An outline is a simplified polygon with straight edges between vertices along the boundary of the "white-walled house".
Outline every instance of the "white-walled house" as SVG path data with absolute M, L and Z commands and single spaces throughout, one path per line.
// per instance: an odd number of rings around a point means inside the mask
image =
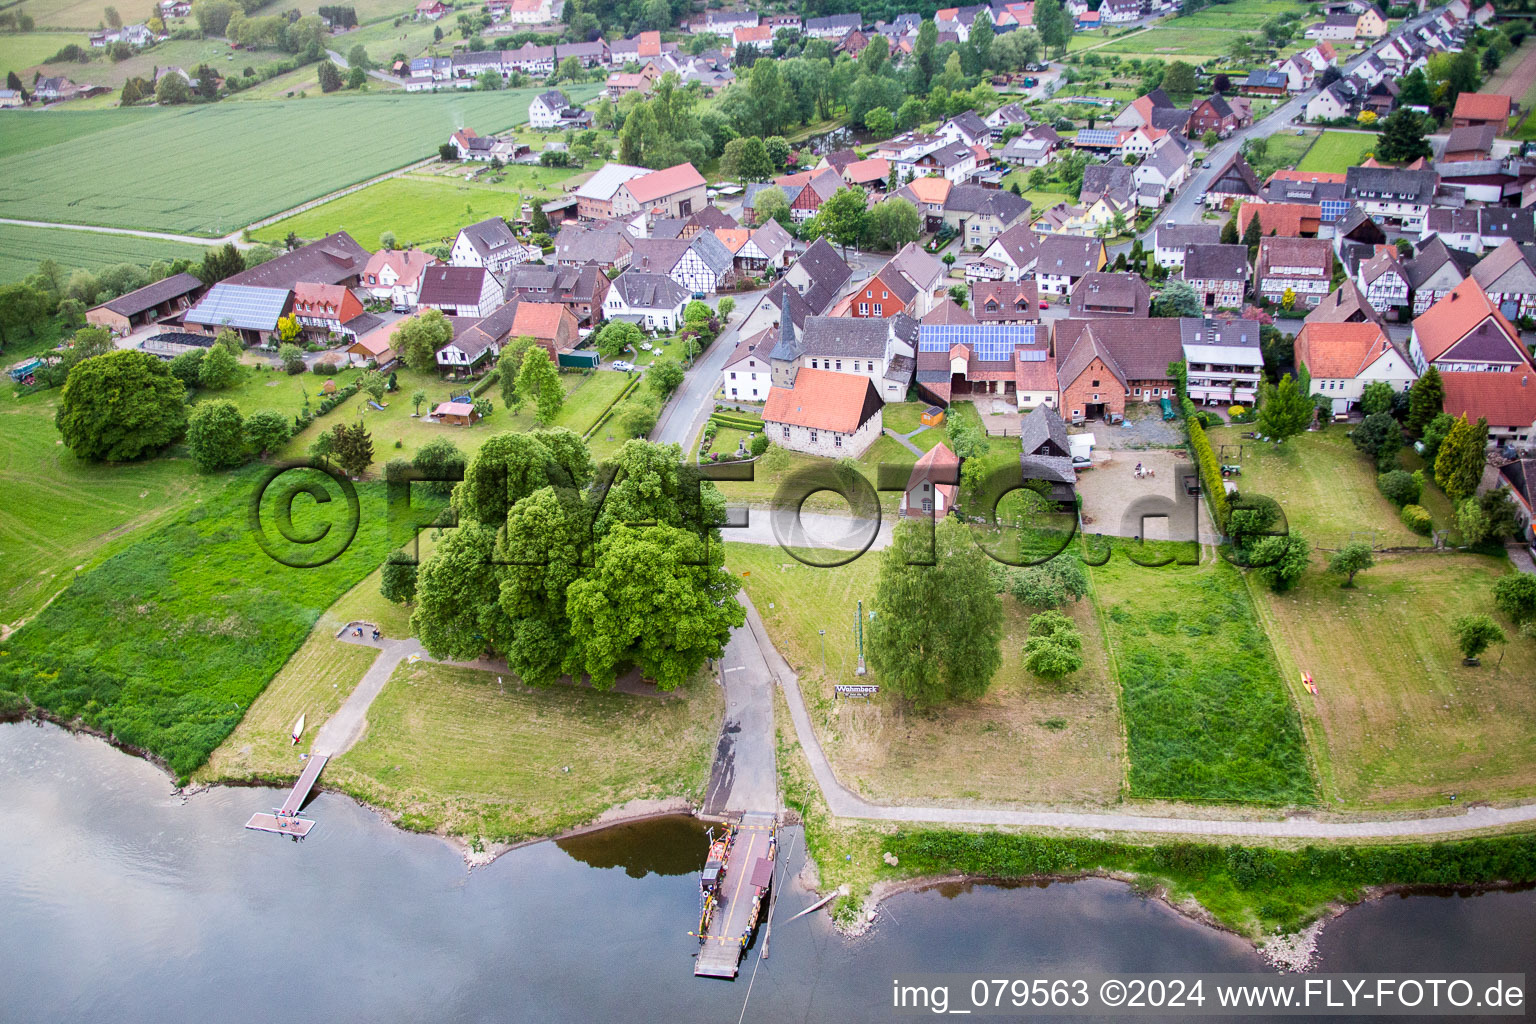
M 529 125 L 536 129 L 551 129 L 557 126 L 561 119 L 562 112 L 572 105 L 561 90 L 551 89 L 534 97 L 529 106 Z
M 958 493 L 960 460 L 946 444 L 941 442 L 920 458 L 914 466 L 902 498 L 899 511 L 902 516 L 921 517 L 932 515 L 937 519 L 943 519 L 953 509 Z
M 765 402 L 772 386 L 772 370 L 768 357 L 779 337 L 779 330 L 769 327 L 741 340 L 723 367 L 720 389 L 721 396 L 730 400 L 752 402 Z
M 533 253 L 518 240 L 510 228 L 501 217 L 493 217 L 461 229 L 450 251 L 450 265 L 457 267 L 483 267 L 498 275 L 503 274 L 512 266 L 528 262 L 533 258 Z
M 1341 323 L 1306 323 L 1295 339 L 1295 356 L 1297 364 L 1306 366 L 1311 376 L 1311 394 L 1329 397 L 1334 413 L 1345 413 L 1358 402 L 1366 386 L 1374 381 L 1386 381 L 1394 391 L 1406 391 L 1418 377 L 1407 356 L 1394 346 L 1379 324 L 1371 321 Z
M 412 250 L 380 250 L 371 256 L 363 271 L 361 282 L 373 298 L 391 302 L 396 311 L 413 309 L 417 304 L 420 292 L 422 275 L 425 269 L 438 263 L 436 258 L 422 251 Z
M 421 307 L 439 309 L 447 316 L 483 318 L 503 304 L 503 285 L 492 272 L 482 267 L 461 267 L 436 265 L 423 269 L 418 303 Z
M 683 314 L 689 301 L 689 293 L 673 279 L 663 274 L 626 271 L 613 281 L 604 303 L 605 318 L 610 319 L 627 319 L 647 330 L 672 333 L 682 324 Z
M 771 387 L 763 412 L 766 433 L 772 443 L 794 451 L 829 458 L 859 457 L 881 435 L 883 402 L 867 376 L 826 370 L 801 368 L 795 376 L 793 387 Z

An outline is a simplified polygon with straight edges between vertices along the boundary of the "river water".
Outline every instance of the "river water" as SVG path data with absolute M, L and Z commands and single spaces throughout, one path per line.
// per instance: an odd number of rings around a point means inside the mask
M 89 738 L 30 724 L 0 725 L 0 1021 L 738 1021 L 753 1021 L 887 1020 L 891 979 L 916 972 L 979 970 L 1031 975 L 1078 971 L 1265 971 L 1250 946 L 1105 879 L 1021 886 L 943 884 L 890 899 L 872 933 L 850 941 L 834 932 L 824 913 L 788 923 L 814 896 L 795 883 L 782 890 L 768 961 L 751 951 L 735 984 L 691 977 L 697 876 L 704 846 L 701 828 L 690 819 L 663 819 L 519 849 L 474 872 L 441 840 L 400 832 L 346 798 L 322 794 L 306 811 L 320 823 L 304 844 L 242 828 L 247 815 L 281 802 L 273 790 L 221 789 L 182 800 L 159 770 Z M 1398 897 L 1354 909 L 1324 929 L 1318 971 L 1431 970 L 1536 971 L 1536 892 Z M 783 832 L 792 871 L 805 859 L 797 828 Z

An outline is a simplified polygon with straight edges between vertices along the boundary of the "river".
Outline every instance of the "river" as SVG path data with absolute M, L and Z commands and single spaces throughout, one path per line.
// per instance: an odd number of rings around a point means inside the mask
M 713 1021 L 753 1021 L 886 1020 L 891 978 L 919 971 L 1265 971 L 1250 946 L 1105 879 L 1023 886 L 940 884 L 888 900 L 870 934 L 850 941 L 834 931 L 824 913 L 788 923 L 814 896 L 795 883 L 783 889 L 768 961 L 750 952 L 737 983 L 691 977 L 697 869 L 704 849 L 701 826 L 689 819 L 662 819 L 522 848 L 470 873 L 456 851 L 438 839 L 400 832 L 346 798 L 322 794 L 306 811 L 320 823 L 304 844 L 242 828 L 248 814 L 281 802 L 276 791 L 232 788 L 181 798 L 159 770 L 93 739 L 30 724 L 0 725 L 0 888 L 6 906 L 0 936 L 0 1021 Z M 1536 972 L 1536 892 L 1394 898 L 1353 909 L 1324 929 L 1318 971 L 1469 969 Z M 793 870 L 805 859 L 797 828 L 783 831 Z

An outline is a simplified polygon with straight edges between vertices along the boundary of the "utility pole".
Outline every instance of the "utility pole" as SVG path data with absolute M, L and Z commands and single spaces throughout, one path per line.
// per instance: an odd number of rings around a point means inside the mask
M 862 610 L 862 598 L 857 604 L 855 628 L 858 653 L 856 676 L 861 677 L 866 674 L 866 668 L 863 649 L 862 630 L 863 615 Z

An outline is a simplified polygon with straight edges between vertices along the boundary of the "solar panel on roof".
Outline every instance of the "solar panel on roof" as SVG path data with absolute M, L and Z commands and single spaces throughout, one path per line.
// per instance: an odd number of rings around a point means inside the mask
M 1076 145 L 1103 146 L 1112 146 L 1116 144 L 1120 134 L 1118 129 L 1081 129 L 1075 134 Z
M 272 329 L 283 311 L 289 292 L 283 289 L 236 285 L 220 283 L 215 285 L 199 304 L 185 315 L 186 320 L 196 323 L 250 329 Z
M 945 352 L 957 344 L 967 345 L 978 359 L 985 361 L 1009 361 L 1016 346 L 1034 346 L 1036 337 L 1036 325 L 968 324 L 933 324 L 919 326 L 919 352 Z M 1039 358 L 1044 358 L 1043 350 Z

